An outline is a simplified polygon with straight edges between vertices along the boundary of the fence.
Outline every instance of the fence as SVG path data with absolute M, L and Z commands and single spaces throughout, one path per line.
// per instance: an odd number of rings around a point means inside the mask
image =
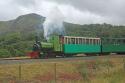
M 117 60 L 111 61 L 107 60 L 109 61 L 96 61 L 78 62 L 68 62 L 50 63 L 37 63 L 24 64 L 6 65 L 0 65 L 0 83 L 84 83 L 82 82 L 89 83 L 97 83 L 101 81 L 103 83 L 107 83 L 115 81 L 115 82 L 120 83 L 124 83 L 125 71 L 125 61 L 123 60 L 115 61 Z

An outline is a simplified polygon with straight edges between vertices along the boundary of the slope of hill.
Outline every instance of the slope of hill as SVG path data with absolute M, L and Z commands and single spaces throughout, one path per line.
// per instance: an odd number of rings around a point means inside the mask
M 16 19 L 9 21 L 1 21 L 0 24 L 0 33 L 9 32 L 7 33 L 11 32 L 15 32 L 16 31 L 24 33 L 27 32 L 25 33 L 32 31 L 36 30 L 34 29 L 36 28 L 40 27 L 38 26 L 42 24 L 40 23 L 43 23 L 45 19 L 46 18 L 39 15 L 32 13 L 33 14 L 29 14 L 20 16 Z

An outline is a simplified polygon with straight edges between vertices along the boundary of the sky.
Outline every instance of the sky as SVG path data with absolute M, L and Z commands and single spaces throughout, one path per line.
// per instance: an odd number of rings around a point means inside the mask
M 124 11 L 125 5 L 125 0 L 1 0 L 0 3 L 0 19 L 1 21 L 5 21 L 17 18 L 18 16 L 27 14 L 32 13 L 34 13 L 39 14 L 45 17 L 50 17 L 48 16 L 53 14 L 50 14 L 50 11 L 54 10 L 54 8 L 58 8 L 60 12 L 61 12 L 65 19 L 64 20 L 64 21 L 77 24 L 84 24 L 105 23 L 119 25 L 125 25 L 125 9 Z

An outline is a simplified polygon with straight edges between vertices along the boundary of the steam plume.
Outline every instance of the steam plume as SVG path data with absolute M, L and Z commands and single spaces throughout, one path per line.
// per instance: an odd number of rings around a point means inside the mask
M 51 10 L 45 21 L 43 25 L 44 33 L 44 37 L 48 40 L 51 34 L 56 33 L 59 35 L 64 35 L 65 30 L 63 25 L 64 17 L 62 13 L 61 12 L 58 7 L 53 7 L 52 12 Z

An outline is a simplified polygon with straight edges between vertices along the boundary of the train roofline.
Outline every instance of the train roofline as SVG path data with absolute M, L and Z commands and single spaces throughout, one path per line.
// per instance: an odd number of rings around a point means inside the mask
M 102 39 L 100 38 L 96 37 L 98 38 L 94 37 L 83 37 L 71 36 L 64 36 L 62 37 L 71 38 L 80 38 L 91 39 Z

